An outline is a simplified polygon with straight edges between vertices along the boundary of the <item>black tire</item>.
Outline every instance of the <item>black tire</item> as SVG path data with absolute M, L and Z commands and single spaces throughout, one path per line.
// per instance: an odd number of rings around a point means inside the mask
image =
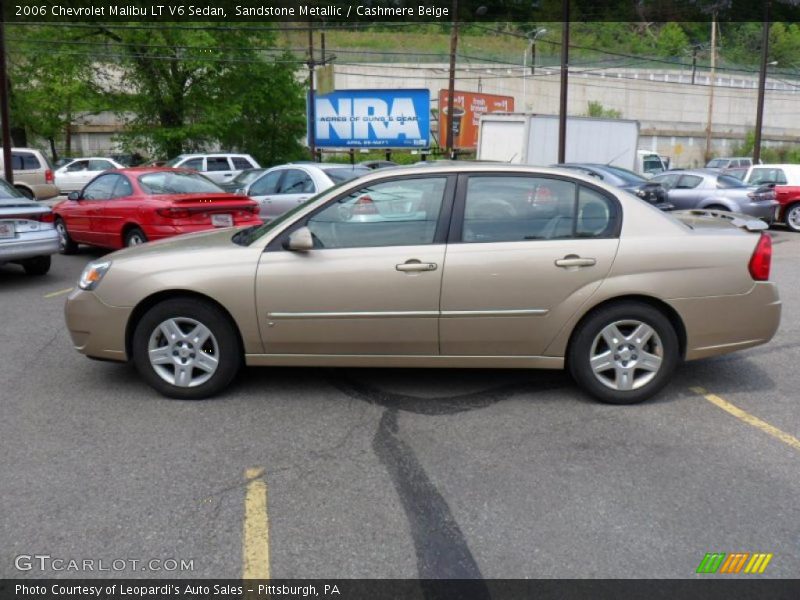
M 800 202 L 796 202 L 785 209 L 784 220 L 785 225 L 793 232 L 800 233 Z
M 39 256 L 25 260 L 21 263 L 27 275 L 39 276 L 44 275 L 50 270 L 51 264 L 51 258 L 48 254 L 44 256 Z
M 717 205 L 710 205 L 703 208 L 705 210 L 730 211 L 729 210 L 726 206 L 715 204 Z
M 125 247 L 128 247 L 142 244 L 147 242 L 147 238 L 143 231 L 139 227 L 135 227 L 126 232 L 124 242 Z
M 64 255 L 71 255 L 76 253 L 78 249 L 78 244 L 73 241 L 70 236 L 63 220 L 58 217 L 55 221 L 55 227 L 59 234 L 59 252 Z
M 577 384 L 586 392 L 601 402 L 622 405 L 639 403 L 652 397 L 666 385 L 680 361 L 678 337 L 671 323 L 661 311 L 644 303 L 628 301 L 608 305 L 591 314 L 581 322 L 572 336 L 567 358 L 568 367 Z M 627 322 L 632 324 L 619 325 L 619 330 L 625 337 L 634 327 L 637 322 L 650 326 L 657 335 L 646 342 L 646 351 L 661 356 L 660 366 L 656 370 L 640 369 L 634 366 L 643 362 L 636 353 L 641 350 L 622 349 L 628 354 L 615 354 L 627 340 L 623 340 L 616 350 L 602 338 L 601 333 L 608 325 Z M 613 353 L 606 359 L 610 365 L 624 365 L 636 383 L 638 374 L 640 385 L 627 390 L 614 389 L 609 379 L 619 371 L 612 366 L 606 371 L 597 374 L 593 371 L 590 360 L 595 353 L 606 348 Z
M 228 316 L 211 303 L 193 298 L 177 298 L 164 301 L 149 309 L 139 321 L 134 332 L 132 348 L 133 360 L 138 371 L 150 386 L 166 397 L 183 400 L 200 400 L 216 395 L 230 384 L 242 366 L 243 358 L 238 336 Z M 208 380 L 191 387 L 182 387 L 164 379 L 150 362 L 149 346 L 152 336 L 167 349 L 168 359 L 173 362 L 159 367 L 166 376 L 177 378 L 181 360 L 190 360 L 177 355 L 173 360 L 172 355 L 179 350 L 159 333 L 161 324 L 171 319 L 184 320 L 183 334 L 193 327 L 185 322 L 194 321 L 207 327 L 211 334 L 206 347 L 192 349 L 191 362 L 194 363 L 195 353 L 199 354 L 205 348 L 205 354 L 213 356 L 215 348 L 218 362 L 215 370 Z M 191 379 L 204 377 L 205 373 L 202 369 L 189 366 L 189 375 Z

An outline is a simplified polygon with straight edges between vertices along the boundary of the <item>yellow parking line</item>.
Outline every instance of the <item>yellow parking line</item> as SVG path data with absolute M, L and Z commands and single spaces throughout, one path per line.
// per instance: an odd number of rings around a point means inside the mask
M 245 508 L 243 532 L 243 579 L 270 579 L 269 551 L 269 526 L 267 508 L 267 486 L 263 478 L 264 470 L 256 467 L 245 470 L 245 476 L 248 481 L 245 499 Z
M 716 395 L 709 393 L 703 387 L 691 387 L 692 391 L 703 396 L 707 400 L 742 421 L 760 430 L 792 447 L 796 450 L 800 451 L 800 439 L 793 436 L 750 414 Z
M 44 295 L 44 298 L 50 298 L 54 297 L 70 292 L 75 288 L 71 287 L 70 288 L 66 288 L 61 290 L 50 293 Z

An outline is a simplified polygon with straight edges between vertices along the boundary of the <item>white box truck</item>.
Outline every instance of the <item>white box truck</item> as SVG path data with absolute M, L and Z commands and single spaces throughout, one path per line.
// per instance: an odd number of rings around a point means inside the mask
M 477 160 L 548 166 L 558 162 L 559 120 L 557 116 L 525 113 L 485 113 L 480 118 Z M 639 122 L 632 120 L 585 117 L 568 117 L 566 128 L 566 162 L 575 162 L 609 164 L 643 173 L 652 174 L 659 171 L 652 163 L 653 153 L 638 152 Z M 645 154 L 650 163 L 645 167 Z M 663 164 L 661 170 L 667 170 Z

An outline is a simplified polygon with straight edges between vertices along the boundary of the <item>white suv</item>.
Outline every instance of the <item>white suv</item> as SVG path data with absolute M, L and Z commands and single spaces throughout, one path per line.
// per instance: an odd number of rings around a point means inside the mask
M 259 164 L 249 154 L 217 153 L 209 153 L 205 154 L 183 154 L 167 162 L 164 166 L 191 169 L 201 173 L 213 181 L 220 183 L 228 182 L 245 169 L 260 168 Z

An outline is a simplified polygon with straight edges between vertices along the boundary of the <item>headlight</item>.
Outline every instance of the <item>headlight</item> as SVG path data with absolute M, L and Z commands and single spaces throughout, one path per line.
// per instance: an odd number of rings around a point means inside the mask
M 90 262 L 85 268 L 82 273 L 78 284 L 81 289 L 86 290 L 94 290 L 111 266 L 111 261 L 97 261 L 95 262 Z

